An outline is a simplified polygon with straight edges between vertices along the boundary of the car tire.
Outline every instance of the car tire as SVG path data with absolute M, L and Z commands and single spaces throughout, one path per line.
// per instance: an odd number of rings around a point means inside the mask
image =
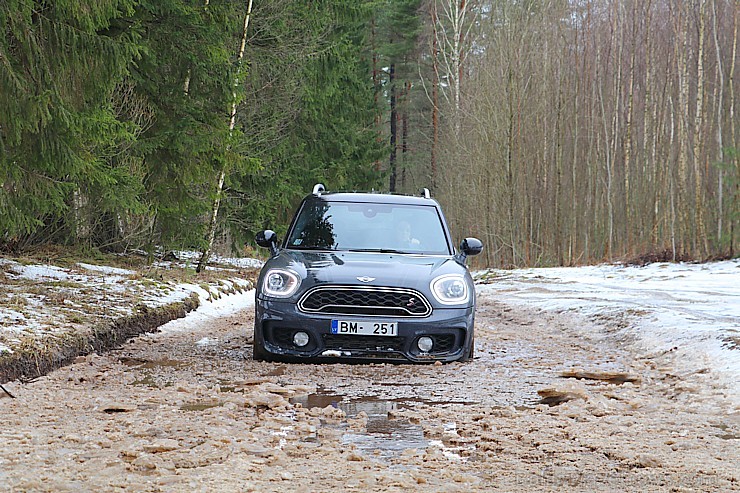
M 258 343 L 256 337 L 254 337 L 253 344 L 253 352 L 252 359 L 255 361 L 271 361 L 269 355 L 262 344 Z
M 459 361 L 462 362 L 467 362 L 473 360 L 475 351 L 475 336 L 473 333 L 469 347 L 465 354 L 461 357 Z

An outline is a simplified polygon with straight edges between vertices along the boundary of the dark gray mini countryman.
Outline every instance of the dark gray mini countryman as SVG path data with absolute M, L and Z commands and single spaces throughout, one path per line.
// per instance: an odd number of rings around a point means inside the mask
M 475 290 L 466 262 L 466 256 L 480 254 L 483 244 L 476 238 L 465 238 L 457 252 L 439 204 L 425 188 L 419 196 L 374 193 L 327 193 L 320 183 L 302 202 L 282 243 L 272 230 L 261 231 L 256 243 L 271 250 L 271 257 L 265 264 L 259 276 L 255 302 L 254 359 L 296 361 L 389 361 L 402 362 L 467 361 L 473 357 L 474 341 Z

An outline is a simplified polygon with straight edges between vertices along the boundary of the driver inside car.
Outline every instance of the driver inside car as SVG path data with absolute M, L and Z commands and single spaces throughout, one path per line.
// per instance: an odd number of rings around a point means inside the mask
M 412 236 L 410 223 L 405 220 L 397 222 L 396 229 L 396 239 L 398 247 L 404 249 L 418 249 L 420 245 L 420 241 Z

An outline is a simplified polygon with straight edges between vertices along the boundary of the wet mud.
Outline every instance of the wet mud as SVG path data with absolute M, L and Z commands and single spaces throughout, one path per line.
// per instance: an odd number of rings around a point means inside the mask
M 310 365 L 252 362 L 250 309 L 190 331 L 145 334 L 112 351 L 86 356 L 31 383 L 9 382 L 4 386 L 17 398 L 0 397 L 0 418 L 5 425 L 0 453 L 0 484 L 9 491 L 189 491 L 273 491 L 277 492 L 374 491 L 585 491 L 740 491 L 740 411 L 708 371 L 679 375 L 670 354 L 647 356 L 612 338 L 607 321 L 591 322 L 570 313 L 546 313 L 508 305 L 481 295 L 476 324 L 477 355 L 472 362 L 442 365 L 338 364 Z

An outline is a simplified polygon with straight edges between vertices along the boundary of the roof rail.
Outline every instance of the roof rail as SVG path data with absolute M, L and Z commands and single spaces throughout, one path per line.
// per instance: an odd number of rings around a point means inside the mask
M 425 198 L 429 199 L 430 197 L 430 193 L 428 188 L 422 188 L 420 191 L 420 195 Z
M 325 192 L 325 188 L 323 184 L 319 183 L 318 183 L 313 187 L 313 191 L 312 194 L 315 195 L 319 195 L 323 192 Z

